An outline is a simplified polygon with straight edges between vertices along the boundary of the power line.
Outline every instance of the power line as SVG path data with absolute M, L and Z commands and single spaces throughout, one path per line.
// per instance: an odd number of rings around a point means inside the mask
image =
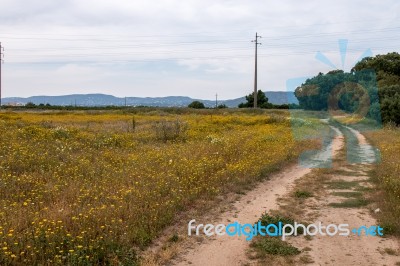
M 255 40 L 253 40 L 251 41 L 255 43 L 255 67 L 254 84 L 254 108 L 257 108 L 257 49 L 258 45 L 261 45 L 261 43 L 258 43 L 258 38 L 263 38 L 256 33 Z
M 160 35 L 137 36 L 117 38 L 109 36 L 108 38 L 100 37 L 97 35 L 74 35 L 52 34 L 46 34 L 51 37 L 36 37 L 41 34 L 34 34 L 35 37 L 6 37 L 9 36 L 14 36 L 21 35 L 28 36 L 31 34 L 24 34 L 4 33 L 0 34 L 3 38 L 14 39 L 40 40 L 61 41 L 94 41 L 117 42 L 127 42 L 138 41 L 138 39 L 143 38 L 145 42 L 149 41 L 148 38 L 156 38 L 153 40 L 159 40 Z M 395 31 L 397 32 L 400 28 L 398 25 L 394 27 L 383 28 L 373 29 L 365 29 L 353 31 L 349 30 L 345 31 L 325 32 L 308 34 L 292 34 L 277 36 L 269 38 L 271 40 L 291 38 L 298 38 L 321 37 L 341 35 L 348 33 L 355 34 L 376 33 Z M 190 44 L 200 42 L 206 43 L 213 42 L 217 40 L 224 41 L 234 41 L 245 42 L 245 40 L 241 38 L 236 38 L 228 40 L 221 39 L 221 35 L 209 36 L 211 35 L 199 35 L 192 35 L 199 38 L 206 38 L 205 40 L 185 41 L 181 42 Z M 164 35 L 164 37 L 175 38 L 182 38 L 187 35 L 175 36 L 177 35 Z M 63 37 L 80 37 L 78 38 L 61 38 Z M 210 37 L 217 38 L 213 40 L 209 40 Z M 63 36 L 61 37 L 53 37 L 51 36 Z
M 226 39 L 224 43 L 222 40 L 210 40 L 206 42 L 183 42 L 158 44 L 157 48 L 165 46 L 165 49 L 158 49 L 152 52 L 146 52 L 146 55 L 153 55 L 162 57 L 160 58 L 142 58 L 143 52 L 138 50 L 132 50 L 128 48 L 141 47 L 150 47 L 146 44 L 126 45 L 116 43 L 115 45 L 107 45 L 107 47 L 95 47 L 91 44 L 84 47 L 70 47 L 61 54 L 58 52 L 65 48 L 54 49 L 43 48 L 33 49 L 23 49 L 13 48 L 12 51 L 17 51 L 12 53 L 11 60 L 22 56 L 27 61 L 36 57 L 45 58 L 62 57 L 66 56 L 72 62 L 78 62 L 72 58 L 80 58 L 84 57 L 89 59 L 96 56 L 106 56 L 113 57 L 124 56 L 125 58 L 121 59 L 113 58 L 112 61 L 127 62 L 151 62 L 155 60 L 197 60 L 220 59 L 241 58 L 249 55 L 241 53 L 236 53 L 231 55 L 213 56 L 195 56 L 189 55 L 186 53 L 221 51 L 228 53 L 233 53 L 236 51 L 249 51 L 244 46 L 225 48 L 219 46 L 233 39 Z M 259 57 L 268 56 L 276 56 L 297 55 L 315 53 L 318 46 L 330 46 L 333 52 L 337 50 L 333 48 L 334 43 L 329 44 L 325 42 L 288 42 L 282 39 L 271 40 L 271 42 L 269 37 L 269 42 L 266 47 L 275 48 L 279 49 L 272 54 L 260 54 Z M 390 47 L 386 44 L 370 44 L 376 39 L 372 38 L 365 39 L 365 35 L 364 38 L 351 39 L 351 43 L 369 42 L 369 48 L 376 49 L 381 49 L 397 48 L 398 46 L 391 45 Z M 114 49 L 118 47 L 127 49 L 124 54 L 120 48 L 118 53 L 109 52 L 100 54 L 101 49 Z M 192 47 L 173 49 L 168 48 L 173 45 L 174 48 L 181 45 L 191 45 Z M 384 39 L 386 43 L 389 40 L 398 40 L 398 37 L 393 36 Z M 94 52 L 73 53 L 74 50 L 77 51 L 81 50 L 84 51 L 90 50 Z M 136 57 L 137 55 L 141 57 L 131 59 L 125 57 L 132 56 Z M 292 52 L 290 48 L 299 48 L 301 47 L 306 49 L 296 49 Z M 198 47 L 193 48 L 193 44 L 203 46 Z M 47 53 L 39 52 L 43 49 L 46 49 Z M 171 53 L 176 55 L 170 58 Z M 168 55 L 167 59 L 162 55 Z M 70 50 L 72 53 L 64 52 Z M 326 48 L 324 52 L 329 52 Z M 354 49 L 348 49 L 349 52 Z M 362 50 L 361 48 L 354 51 Z M 397 28 L 389 28 L 391 30 Z M 28 54 L 23 52 L 31 52 Z
M 27 55 L 31 54 L 30 52 L 36 52 L 47 51 L 50 56 L 55 54 L 51 52 L 58 52 L 63 54 L 67 51 L 95 51 L 89 54 L 96 54 L 96 51 L 107 50 L 114 50 L 116 49 L 129 51 L 130 54 L 134 54 L 130 48 L 149 48 L 149 45 L 128 45 L 98 46 L 89 45 L 84 47 L 67 47 L 61 46 L 57 48 L 12 48 L 7 51 L 14 51 L 19 53 L 15 55 Z M 193 48 L 193 46 L 188 46 L 176 49 L 170 49 L 169 47 L 175 48 L 181 45 L 158 45 L 153 47 L 156 48 L 163 47 L 163 49 L 157 49 L 159 51 L 151 52 L 153 54 L 177 52 L 207 51 L 227 51 L 248 50 L 248 46 L 232 46 L 228 48 L 219 45 L 217 46 L 204 46 Z M 271 41 L 265 46 L 272 48 L 278 48 L 282 49 L 289 48 L 308 47 L 335 46 L 336 48 L 336 44 L 330 41 L 316 42 L 312 41 L 308 42 L 302 42 L 288 43 L 284 41 L 279 42 L 275 41 Z M 352 44 L 366 43 L 370 44 L 375 41 L 382 41 L 382 38 L 378 37 L 377 38 L 351 39 Z M 385 43 L 391 41 L 400 40 L 400 37 L 396 36 L 392 36 L 384 39 Z M 134 50 L 136 54 L 142 54 L 142 52 Z M 29 52 L 28 54 L 21 54 L 18 52 Z M 110 55 L 115 53 L 106 53 Z M 102 56 L 105 53 L 101 53 Z
M 103 56 L 124 56 L 125 58 L 117 59 L 119 58 L 111 58 L 105 62 L 101 62 L 102 65 L 108 64 L 129 63 L 147 63 L 169 61 L 175 61 L 194 60 L 198 61 L 205 60 L 226 60 L 230 61 L 235 60 L 245 59 L 249 57 L 248 53 L 244 54 L 227 55 L 213 56 L 191 56 L 163 57 L 163 56 L 151 58 L 126 58 L 127 55 L 135 55 L 133 54 L 103 54 Z M 96 54 L 78 55 L 62 55 L 67 56 L 65 59 L 55 58 L 60 55 L 46 55 L 38 54 L 40 55 L 14 55 L 13 58 L 16 59 L 21 56 L 23 56 L 24 61 L 17 60 L 9 63 L 12 64 L 68 64 L 72 63 L 77 64 L 99 64 L 99 60 L 95 59 Z M 316 54 L 317 50 L 311 50 L 295 51 L 286 51 L 270 53 L 258 53 L 258 57 L 264 58 L 265 57 L 299 56 Z M 399 46 L 392 45 L 388 46 L 370 46 L 374 53 L 379 53 L 390 52 L 388 50 L 397 49 Z M 348 49 L 348 52 L 355 52 L 359 53 L 363 51 L 363 49 Z M 331 49 L 329 50 L 324 50 L 324 53 L 337 53 L 337 49 Z M 39 56 L 42 60 L 40 61 L 34 60 Z M 45 57 L 49 58 L 48 61 L 42 61 Z M 82 60 L 81 58 L 87 58 L 86 60 Z
M 124 53 L 122 51 L 114 53 L 110 52 L 101 54 L 97 51 L 92 53 L 43 53 L 41 52 L 28 54 L 15 52 L 10 54 L 11 60 L 10 64 L 36 63 L 40 64 L 69 63 L 94 63 L 99 62 L 94 58 L 98 56 L 109 57 L 108 61 L 101 63 L 121 63 L 150 62 L 172 60 L 233 60 L 245 58 L 249 56 L 249 52 L 248 48 L 235 47 L 229 48 L 202 48 L 196 49 L 183 49 L 164 50 L 146 53 L 147 57 L 143 57 L 143 52 L 128 51 Z M 260 53 L 257 57 L 273 57 L 312 54 L 316 52 L 319 45 L 315 46 L 310 42 L 310 47 L 304 47 L 305 43 L 301 43 L 297 45 L 303 49 L 289 49 L 294 48 L 295 44 L 284 44 L 273 51 L 270 48 L 270 53 Z M 368 48 L 370 48 L 376 51 L 385 52 L 381 50 L 393 49 L 397 50 L 398 46 L 395 43 L 387 44 L 369 44 Z M 330 49 L 324 49 L 324 53 L 337 52 L 335 43 L 323 45 L 329 45 Z M 222 51 L 226 53 L 213 56 L 209 53 L 203 55 L 202 52 L 213 52 L 211 51 L 220 52 Z M 364 48 L 349 48 L 347 52 L 361 52 Z M 199 56 L 193 56 L 194 52 L 198 52 Z M 272 45 L 267 44 L 267 47 L 273 48 Z M 19 60 L 22 56 L 24 61 Z M 36 60 L 40 58 L 40 61 Z

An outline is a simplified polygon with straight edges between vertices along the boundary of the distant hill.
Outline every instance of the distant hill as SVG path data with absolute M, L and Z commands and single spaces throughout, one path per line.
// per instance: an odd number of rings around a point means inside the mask
M 3 98 L 1 102 L 5 105 L 9 104 L 18 105 L 23 105 L 29 102 L 36 104 L 47 104 L 65 106 L 71 105 L 84 106 L 125 106 L 125 98 L 121 98 L 110 95 L 100 94 L 71 94 L 73 95 L 55 96 L 34 96 L 25 98 L 15 97 Z M 170 96 L 166 97 L 126 97 L 126 104 L 129 106 L 147 106 L 170 107 L 185 107 L 193 101 L 196 100 L 203 102 L 207 107 L 211 107 L 215 106 L 215 101 L 209 100 L 194 99 L 189 97 L 181 96 Z M 293 92 L 265 92 L 270 102 L 274 104 L 297 103 L 298 102 Z M 240 103 L 245 102 L 245 97 L 235 99 L 218 101 L 218 104 L 224 104 L 230 107 L 237 107 Z

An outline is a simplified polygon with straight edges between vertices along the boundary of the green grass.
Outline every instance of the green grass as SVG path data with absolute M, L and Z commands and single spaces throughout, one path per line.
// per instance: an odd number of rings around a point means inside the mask
M 295 247 L 291 245 L 287 242 L 283 241 L 279 238 L 269 237 L 264 237 L 255 242 L 251 243 L 251 247 L 255 249 L 258 253 L 258 255 L 262 256 L 267 254 L 274 255 L 287 256 L 300 254 L 300 250 Z
M 273 224 L 278 225 L 279 222 L 283 223 L 282 224 L 282 225 L 289 224 L 294 225 L 295 221 L 290 217 L 284 216 L 280 214 L 277 214 L 271 215 L 267 213 L 264 213 L 260 219 L 261 223 L 263 226 L 267 226 L 269 224 Z M 298 235 L 303 234 L 303 230 L 302 228 L 298 228 L 297 233 Z
M 268 236 L 264 237 L 258 236 L 254 238 L 250 246 L 257 253 L 257 257 L 264 258 L 268 255 L 288 256 L 300 254 L 300 250 L 278 237 L 272 237 Z M 267 226 L 269 224 L 274 224 L 278 225 L 280 221 L 283 225 L 288 224 L 294 225 L 294 220 L 290 217 L 283 216 L 282 214 L 276 213 L 272 214 L 264 213 L 259 220 L 263 226 Z M 303 232 L 302 228 L 298 228 L 297 234 L 302 234 Z
M 336 208 L 356 208 L 360 207 L 365 206 L 369 203 L 368 201 L 364 199 L 357 198 L 355 199 L 349 199 L 342 202 L 336 203 L 330 203 L 329 206 Z
M 327 182 L 329 188 L 332 189 L 352 189 L 358 187 L 360 187 L 359 181 L 352 181 L 339 180 L 335 181 Z
M 362 197 L 363 193 L 358 191 L 353 191 L 349 192 L 335 192 L 331 193 L 332 195 L 337 196 L 348 198 L 358 198 Z
M 363 175 L 365 174 L 354 171 L 351 171 L 343 169 L 337 169 L 339 170 L 335 170 L 334 173 L 335 175 L 352 176 L 365 176 Z
M 313 196 L 313 193 L 309 191 L 301 190 L 296 190 L 294 194 L 296 198 L 308 198 Z
M 367 187 L 361 186 L 359 187 L 358 187 L 354 190 L 361 192 L 370 192 L 374 190 L 376 188 L 371 187 Z

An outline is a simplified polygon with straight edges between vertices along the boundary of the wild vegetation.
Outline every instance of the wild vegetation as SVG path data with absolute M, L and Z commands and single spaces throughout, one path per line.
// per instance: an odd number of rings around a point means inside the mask
M 377 214 L 378 221 L 384 228 L 386 233 L 400 236 L 400 223 L 399 219 L 400 215 L 400 159 L 399 155 L 400 147 L 400 129 L 389 126 L 382 130 L 366 133 L 368 139 L 380 150 L 382 159 L 380 164 L 375 167 L 372 173 L 375 182 L 379 190 L 376 193 L 373 198 L 378 204 L 380 210 Z
M 263 178 L 284 162 L 296 157 L 306 145 L 293 139 L 287 112 L 282 111 L 227 111 L 223 110 L 183 110 L 180 114 L 168 113 L 161 110 L 152 110 L 140 113 L 124 113 L 120 111 L 60 111 L 4 112 L 0 114 L 0 236 L 0 264 L 51 265 L 63 264 L 80 265 L 135 265 L 137 261 L 137 249 L 147 245 L 171 222 L 178 213 L 195 207 L 199 200 L 212 200 L 215 196 Z

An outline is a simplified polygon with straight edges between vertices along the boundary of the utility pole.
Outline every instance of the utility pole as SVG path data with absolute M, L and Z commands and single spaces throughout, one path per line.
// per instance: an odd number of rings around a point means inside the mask
M 253 40 L 251 41 L 255 43 L 255 68 L 254 85 L 254 108 L 257 108 L 257 91 L 258 93 L 257 86 L 257 49 L 258 45 L 261 45 L 261 43 L 258 43 L 258 38 L 263 38 L 256 33 L 255 40 Z
M 218 94 L 216 94 L 216 103 L 215 108 L 218 108 Z
M 3 62 L 2 58 L 4 57 L 4 52 L 3 54 L 4 49 L 1 44 L 1 41 L 0 44 L 0 110 L 2 107 L 2 80 L 1 71 L 2 71 L 1 67 Z
M 127 98 L 125 96 L 125 107 L 127 107 Z

